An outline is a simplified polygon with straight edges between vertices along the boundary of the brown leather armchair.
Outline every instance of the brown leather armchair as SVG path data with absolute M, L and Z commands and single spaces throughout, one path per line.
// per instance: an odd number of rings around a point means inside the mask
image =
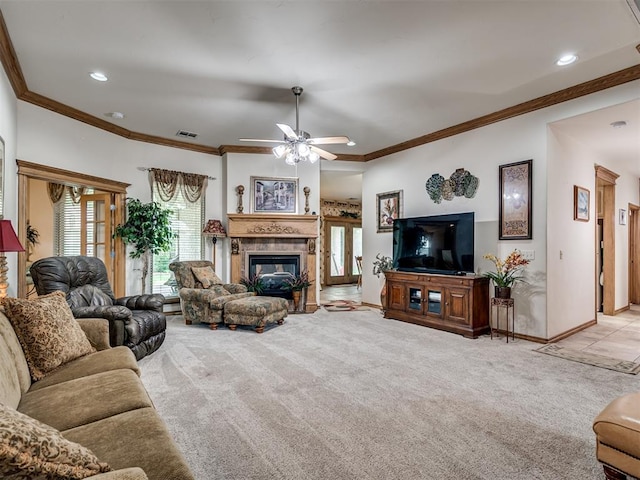
M 109 320 L 110 346 L 125 345 L 131 349 L 138 360 L 158 349 L 165 339 L 166 317 L 162 312 L 164 303 L 164 296 L 157 294 L 138 295 L 116 298 L 110 286 L 105 265 L 101 260 L 95 257 L 75 256 L 42 258 L 31 265 L 30 270 L 38 296 L 57 291 L 63 292 L 75 318 L 103 318 Z

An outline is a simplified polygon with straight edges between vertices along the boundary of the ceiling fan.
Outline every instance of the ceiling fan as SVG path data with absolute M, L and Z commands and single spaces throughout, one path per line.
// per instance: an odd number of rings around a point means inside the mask
M 273 148 L 274 155 L 278 158 L 284 157 L 287 164 L 291 165 L 295 165 L 301 161 L 308 161 L 314 164 L 320 157 L 330 160 L 335 160 L 337 156 L 327 151 L 317 147 L 316 145 L 337 144 L 342 144 L 355 145 L 347 136 L 341 136 L 321 137 L 311 138 L 309 133 L 299 129 L 299 98 L 303 91 L 303 87 L 295 86 L 291 89 L 296 99 L 296 127 L 294 131 L 289 125 L 278 123 L 276 124 L 284 134 L 284 140 L 240 138 L 239 141 L 278 143 L 279 145 Z

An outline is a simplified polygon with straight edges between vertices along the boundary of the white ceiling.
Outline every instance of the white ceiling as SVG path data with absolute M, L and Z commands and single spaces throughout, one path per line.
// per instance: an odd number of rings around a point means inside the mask
M 200 134 L 193 142 L 210 146 L 239 145 L 238 137 L 282 138 L 275 122 L 295 124 L 295 103 L 290 87 L 301 84 L 305 90 L 301 98 L 300 127 L 315 136 L 347 135 L 357 142 L 356 147 L 330 146 L 334 153 L 367 154 L 639 63 L 640 26 L 625 0 L 383 1 L 228 1 L 0 0 L 0 6 L 29 90 L 136 132 L 174 139 L 180 128 Z M 557 67 L 553 61 L 566 52 L 577 52 L 580 61 L 568 67 Z M 108 75 L 108 83 L 91 80 L 87 73 L 98 70 Z M 116 121 L 103 116 L 110 111 L 123 112 L 127 117 Z

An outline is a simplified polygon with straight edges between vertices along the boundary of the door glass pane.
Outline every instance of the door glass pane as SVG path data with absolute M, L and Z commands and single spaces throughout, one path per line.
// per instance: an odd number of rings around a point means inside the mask
M 362 227 L 352 227 L 352 249 L 353 253 L 352 264 L 352 272 L 357 275 L 363 273 L 359 271 L 355 258 L 356 256 L 362 256 Z
M 415 310 L 421 310 L 422 306 L 422 288 L 409 288 L 409 303 L 408 308 Z
M 96 221 L 99 221 L 104 222 L 105 220 L 105 202 L 103 201 L 96 201 L 95 203 Z
M 439 314 L 441 313 L 441 291 L 436 291 L 428 290 L 428 311 L 432 313 Z
M 331 258 L 331 269 L 330 276 L 344 276 L 345 254 L 345 227 L 339 226 L 332 226 L 330 236 L 331 236 L 330 243 L 331 248 L 330 252 Z
M 96 226 L 96 239 L 97 243 L 104 243 L 105 241 L 105 224 L 103 223 L 98 223 Z

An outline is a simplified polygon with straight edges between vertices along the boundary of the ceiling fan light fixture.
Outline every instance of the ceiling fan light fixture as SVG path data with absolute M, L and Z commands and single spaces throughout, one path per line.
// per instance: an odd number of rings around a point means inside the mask
M 285 154 L 287 151 L 287 147 L 284 145 L 279 145 L 275 147 L 274 147 L 272 151 L 276 158 L 282 158 Z
M 289 151 L 286 156 L 285 159 L 285 163 L 288 165 L 294 166 L 299 162 L 299 158 L 296 156 L 294 152 Z
M 311 151 L 306 143 L 298 143 L 296 147 L 297 151 L 298 154 L 302 157 L 307 157 Z
M 309 154 L 308 158 L 309 162 L 313 164 L 314 163 L 318 161 L 320 157 L 316 152 L 311 151 Z

